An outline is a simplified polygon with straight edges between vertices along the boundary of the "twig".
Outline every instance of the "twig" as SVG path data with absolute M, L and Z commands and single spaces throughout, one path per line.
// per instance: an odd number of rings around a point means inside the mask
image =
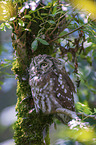
M 91 118 L 95 120 L 96 120 L 96 115 L 88 115 L 84 113 L 79 113 L 81 112 L 77 113 L 78 116 L 82 116 L 87 118 Z
M 53 25 L 53 23 L 47 30 L 45 33 L 45 36 L 47 34 L 50 29 Z M 65 16 L 66 12 L 65 14 L 60 17 L 60 18 L 55 21 L 55 23 Z M 54 29 L 55 29 L 59 26 L 57 25 L 53 30 L 54 33 Z M 52 32 L 51 31 L 51 33 L 52 33 Z M 50 35 L 51 35 L 51 34 L 50 33 Z
M 64 38 L 69 35 L 80 29 L 85 26 L 85 24 L 81 26 L 68 33 L 61 36 L 59 36 L 48 42 L 49 43 L 50 43 L 60 38 Z
M 88 21 L 87 23 L 86 23 L 79 27 L 68 33 L 61 36 L 59 36 L 55 38 L 54 39 L 49 41 L 48 43 L 50 43 L 60 38 L 63 38 L 71 34 L 80 29 L 89 23 L 90 24 Z M 96 19 L 96 18 L 90 21 L 94 22 Z M 70 23 L 72 20 L 72 19 L 68 22 Z
M 49 35 L 49 36 L 53 34 L 54 32 L 63 21 L 66 20 L 66 17 L 64 17 L 56 26 L 53 30 Z M 65 16 L 65 14 L 63 15 Z M 58 19 L 58 21 L 59 21 L 59 20 Z

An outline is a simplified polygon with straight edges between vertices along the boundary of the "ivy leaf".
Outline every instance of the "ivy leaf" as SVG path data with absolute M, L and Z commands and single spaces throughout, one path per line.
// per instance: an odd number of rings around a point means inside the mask
M 37 38 L 37 40 L 41 42 L 41 43 L 45 45 L 49 45 L 49 43 L 47 41 L 40 38 Z
M 31 47 L 31 49 L 35 51 L 37 49 L 38 43 L 37 39 L 35 39 L 32 44 Z

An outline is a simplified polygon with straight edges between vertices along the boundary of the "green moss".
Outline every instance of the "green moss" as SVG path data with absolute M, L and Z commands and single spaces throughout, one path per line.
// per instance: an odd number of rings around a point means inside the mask
M 17 118 L 18 118 L 15 124 L 14 123 L 14 128 L 15 132 L 14 133 L 14 137 L 16 145 L 27 145 L 32 143 L 32 145 L 44 145 L 43 138 L 43 133 L 46 128 L 46 132 L 47 132 L 45 136 L 46 138 L 46 144 L 49 145 L 50 140 L 48 135 L 49 125 L 50 124 L 51 124 L 53 120 L 52 121 L 52 116 L 46 116 L 41 112 L 37 114 L 35 110 L 34 109 L 33 100 L 31 94 L 31 90 L 29 84 L 28 78 L 27 76 L 26 80 L 22 80 L 22 75 L 23 77 L 26 72 L 26 70 L 24 70 L 23 65 L 20 60 L 20 63 L 18 58 L 14 63 L 12 69 L 17 76 L 18 81 L 17 82 L 17 97 L 18 95 L 16 107 L 17 114 Z M 33 112 L 32 110 L 33 108 Z
M 39 44 L 38 48 L 37 49 L 34 53 L 36 55 L 42 54 L 41 55 L 45 54 L 49 55 L 53 54 L 53 52 L 54 50 L 52 45 L 44 46 L 46 45 Z
M 31 32 L 28 32 L 24 35 L 18 36 L 19 34 L 17 34 L 16 39 L 16 41 L 14 36 L 13 43 L 13 45 L 16 52 L 16 60 L 14 61 L 12 71 L 13 69 L 14 74 L 16 74 L 17 84 L 17 102 L 16 106 L 17 116 L 17 120 L 15 124 L 14 125 L 14 130 L 15 130 L 14 134 L 14 138 L 16 145 L 26 145 L 30 144 L 35 145 L 45 145 L 44 140 L 45 138 L 46 145 L 48 145 L 50 144 L 49 133 L 49 126 L 53 121 L 53 116 L 51 115 L 46 115 L 41 112 L 40 112 L 37 114 L 35 109 L 30 86 L 29 85 L 29 74 L 28 69 L 30 65 L 31 59 L 34 56 L 36 56 L 40 54 L 45 54 L 52 55 L 54 50 L 52 45 L 50 45 L 46 46 L 40 43 L 39 42 L 38 47 L 36 51 L 34 53 L 31 49 L 31 45 L 34 40 L 33 33 L 36 37 L 37 35 L 39 30 L 41 29 L 39 25 L 42 23 L 42 20 L 37 20 L 37 22 L 35 22 L 33 21 L 31 26 L 30 27 Z M 17 32 L 19 28 L 20 34 L 23 34 L 23 31 L 25 30 L 20 29 L 18 25 Z M 40 13 L 41 13 L 46 10 L 42 9 L 40 9 Z M 35 12 L 34 15 L 34 20 L 36 19 L 35 16 L 36 14 L 37 16 L 37 12 Z M 28 21 L 26 21 L 26 26 L 30 22 L 27 18 Z M 17 22 L 18 24 L 18 20 L 22 18 L 17 17 Z M 33 19 L 33 13 L 31 14 L 30 12 L 30 17 L 31 15 Z M 16 35 L 14 31 L 14 27 L 13 29 L 13 34 L 15 34 Z M 21 17 L 23 17 L 23 13 L 22 12 Z M 46 134 L 44 134 L 44 133 L 46 129 Z

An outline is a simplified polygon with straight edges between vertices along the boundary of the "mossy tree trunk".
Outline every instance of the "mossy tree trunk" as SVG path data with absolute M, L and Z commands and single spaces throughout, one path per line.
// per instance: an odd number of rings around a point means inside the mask
M 12 70 L 13 70 L 16 76 L 17 82 L 17 102 L 16 106 L 17 116 L 17 120 L 14 126 L 15 134 L 14 132 L 14 137 L 16 145 L 48 145 L 50 144 L 49 133 L 49 127 L 52 122 L 52 117 L 51 115 L 47 116 L 45 115 L 41 112 L 37 114 L 34 107 L 34 104 L 32 96 L 31 91 L 29 84 L 29 68 L 31 60 L 31 58 L 39 54 L 45 54 L 43 53 L 50 54 L 53 52 L 53 47 L 52 45 L 44 46 L 45 45 L 39 43 L 36 51 L 34 52 L 35 51 L 31 49 L 31 45 L 34 40 L 40 29 L 39 24 L 40 26 L 41 20 L 38 21 L 36 18 L 37 12 L 32 12 L 34 13 L 30 14 L 29 15 L 30 9 L 26 9 L 25 11 L 20 14 L 18 14 L 14 21 L 13 19 L 12 25 L 13 29 L 12 34 L 12 43 L 15 50 L 15 54 L 16 60 L 14 61 Z M 25 27 L 29 29 L 31 30 L 29 31 L 22 29 L 25 28 L 21 26 L 17 23 L 21 20 L 25 23 Z M 35 19 L 34 21 L 30 21 L 29 19 L 22 17 L 26 14 Z M 43 9 L 40 9 L 40 11 L 43 11 Z

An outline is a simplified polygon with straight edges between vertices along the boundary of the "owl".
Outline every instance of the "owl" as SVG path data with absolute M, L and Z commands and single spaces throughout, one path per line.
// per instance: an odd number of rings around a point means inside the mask
M 43 55 L 39 55 L 33 58 L 32 59 L 30 66 L 29 73 L 29 83 L 31 87 L 32 96 L 34 101 L 35 108 L 37 113 L 41 110 L 42 112 L 46 114 L 50 114 L 54 113 L 57 108 L 64 108 L 68 109 L 72 111 L 75 111 L 74 100 L 73 93 L 75 92 L 75 88 L 73 83 L 65 70 L 64 65 L 62 62 L 63 61 L 58 60 L 55 58 L 45 54 Z M 69 117 L 63 114 L 63 117 L 63 118 L 61 117 L 62 115 L 58 114 L 56 114 L 57 118 L 61 118 L 62 122 L 66 123 L 67 122 L 69 121 Z

